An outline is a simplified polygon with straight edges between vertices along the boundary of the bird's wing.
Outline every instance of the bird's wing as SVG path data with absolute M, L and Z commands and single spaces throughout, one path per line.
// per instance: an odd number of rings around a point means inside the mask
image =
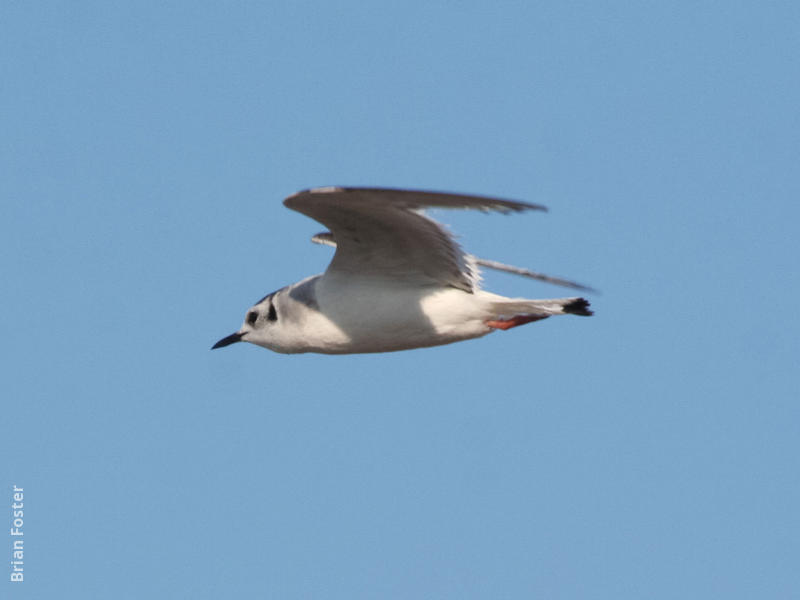
M 487 259 L 476 257 L 471 257 L 474 262 L 474 264 L 491 269 L 523 276 L 552 284 L 593 293 L 597 293 L 597 291 L 591 287 L 558 277 L 551 276 L 520 267 L 510 265 Z M 336 242 L 331 232 L 323 232 L 315 235 L 311 238 L 311 242 L 336 248 Z
M 572 281 L 523 268 L 510 265 L 491 260 L 474 257 L 474 261 L 477 265 L 492 269 L 523 276 L 552 284 L 587 292 L 598 293 L 594 288 Z
M 332 232 L 321 243 L 335 244 L 337 249 L 328 269 L 328 273 L 356 274 L 423 283 L 434 283 L 451 286 L 471 292 L 474 288 L 476 277 L 470 258 L 443 227 L 422 213 L 424 208 L 467 208 L 507 213 L 528 210 L 547 210 L 542 206 L 528 203 L 475 196 L 392 189 L 327 187 L 303 191 L 286 198 L 284 205 L 312 218 L 329 228 Z

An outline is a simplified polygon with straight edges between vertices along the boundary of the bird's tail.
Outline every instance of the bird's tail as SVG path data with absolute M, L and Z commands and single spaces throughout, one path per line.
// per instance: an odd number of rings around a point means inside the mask
M 543 318 L 553 315 L 566 314 L 572 314 L 582 316 L 590 316 L 594 313 L 589 309 L 589 303 L 586 299 L 579 297 L 539 300 L 530 300 L 519 298 L 510 298 L 496 301 L 492 303 L 492 308 L 498 318 L 508 318 L 521 315 Z

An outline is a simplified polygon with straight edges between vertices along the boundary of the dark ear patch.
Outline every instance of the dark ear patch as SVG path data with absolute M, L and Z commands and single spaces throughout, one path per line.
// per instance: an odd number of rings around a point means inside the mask
M 277 313 L 273 303 L 271 302 L 270 302 L 268 315 L 267 317 L 269 321 L 276 321 L 278 317 L 277 318 Z

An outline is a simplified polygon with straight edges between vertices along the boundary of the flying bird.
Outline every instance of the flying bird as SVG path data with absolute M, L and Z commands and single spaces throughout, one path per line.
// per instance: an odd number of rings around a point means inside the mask
M 216 342 L 214 349 L 245 341 L 282 353 L 316 353 L 335 354 L 388 352 L 447 344 L 473 338 L 563 314 L 590 316 L 589 302 L 581 297 L 537 300 L 505 297 L 480 289 L 479 265 L 590 292 L 587 286 L 466 254 L 444 227 L 424 214 L 424 208 L 459 208 L 506 213 L 547 209 L 541 205 L 486 197 L 398 189 L 324 187 L 300 191 L 284 200 L 284 205 L 321 223 L 330 230 L 313 236 L 312 241 L 337 248 L 326 272 L 307 278 L 266 295 L 248 310 L 240 330 Z

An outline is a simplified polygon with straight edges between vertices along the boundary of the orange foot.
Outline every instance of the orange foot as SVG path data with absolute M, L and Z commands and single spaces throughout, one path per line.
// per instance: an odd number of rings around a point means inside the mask
M 517 315 L 510 319 L 490 320 L 485 321 L 485 324 L 490 327 L 496 329 L 507 330 L 511 328 L 540 320 L 546 319 L 550 315 Z

